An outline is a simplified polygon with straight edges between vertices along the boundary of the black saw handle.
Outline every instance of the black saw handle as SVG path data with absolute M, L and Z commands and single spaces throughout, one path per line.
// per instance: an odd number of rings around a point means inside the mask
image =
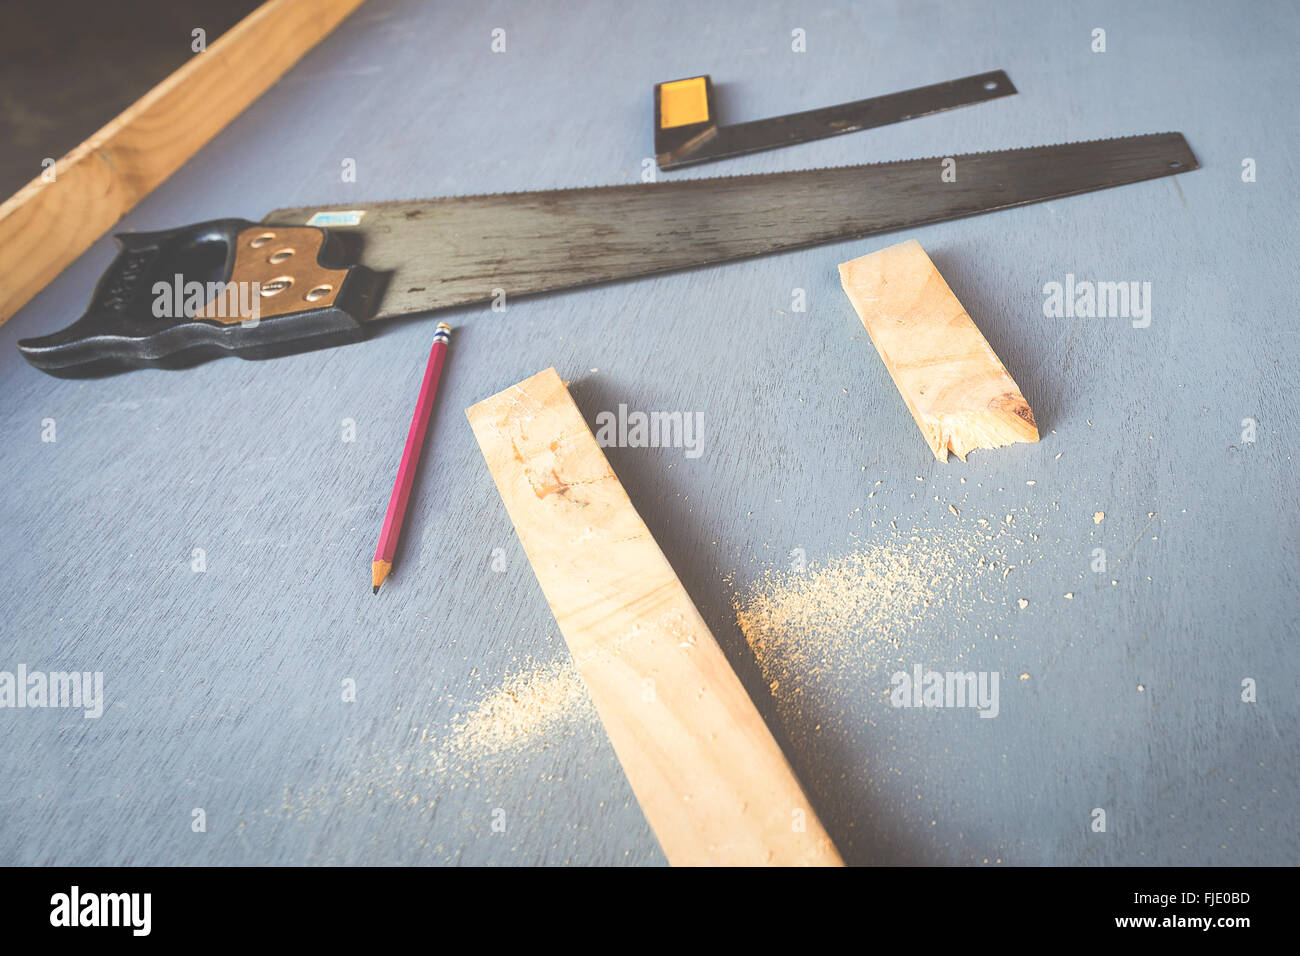
M 137 367 L 183 368 L 225 354 L 264 358 L 353 341 L 363 337 L 377 301 L 381 276 L 356 264 L 356 253 L 340 235 L 321 228 L 268 226 L 241 219 L 221 219 L 161 232 L 117 234 L 119 253 L 97 284 L 89 308 L 81 318 L 58 333 L 19 341 L 17 346 L 30 364 L 51 374 L 68 377 L 97 375 Z

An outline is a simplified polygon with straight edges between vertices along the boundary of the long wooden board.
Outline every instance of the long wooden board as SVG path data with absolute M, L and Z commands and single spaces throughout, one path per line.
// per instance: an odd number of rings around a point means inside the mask
M 690 598 L 633 505 L 556 371 L 550 368 L 466 410 L 469 421 L 524 548 L 634 792 L 667 857 L 673 865 L 841 865 L 841 861 L 789 765 Z
M 363 1 L 359 0 L 268 0 L 83 143 L 56 162 L 52 182 L 39 175 L 0 206 L 0 324 L 7 320 L 142 199 L 236 117 Z
M 916 239 L 909 240 L 839 265 L 842 285 L 936 458 L 945 462 L 950 450 L 962 460 L 974 448 L 994 448 L 1017 442 L 1036 442 L 1040 439 L 1031 408 L 1006 369 Z

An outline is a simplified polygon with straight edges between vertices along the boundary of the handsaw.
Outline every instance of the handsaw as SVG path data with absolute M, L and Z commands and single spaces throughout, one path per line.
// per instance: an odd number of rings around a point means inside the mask
M 721 178 L 275 210 L 259 222 L 225 218 L 162 232 L 119 234 L 119 253 L 97 285 L 87 313 L 62 332 L 17 343 L 30 364 L 55 375 L 82 376 L 147 366 L 177 368 L 225 354 L 262 358 L 358 340 L 385 319 L 711 264 L 929 224 L 1194 170 L 1199 164 L 1180 132 L 862 165 Z M 243 310 L 224 307 L 250 290 L 255 321 Z M 181 308 L 179 291 L 192 288 L 208 292 L 187 296 Z

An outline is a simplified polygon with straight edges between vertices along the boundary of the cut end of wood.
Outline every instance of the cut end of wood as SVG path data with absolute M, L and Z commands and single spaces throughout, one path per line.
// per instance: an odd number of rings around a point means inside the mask
M 1003 401 L 996 401 L 986 409 L 978 412 L 948 414 L 931 423 L 926 437 L 937 459 L 946 462 L 950 452 L 964 462 L 971 450 L 1000 448 L 1017 442 L 1038 442 L 1039 435 L 1032 411 L 1023 397 L 1016 393 L 1008 393 Z
M 388 561 L 374 561 L 372 564 L 372 580 L 373 592 L 377 594 L 379 589 L 391 572 L 392 563 Z
M 918 242 L 910 240 L 839 265 L 842 284 L 936 459 L 946 462 L 950 451 L 963 461 L 976 448 L 998 448 L 1017 442 L 1038 442 L 1039 435 L 1032 408 Z

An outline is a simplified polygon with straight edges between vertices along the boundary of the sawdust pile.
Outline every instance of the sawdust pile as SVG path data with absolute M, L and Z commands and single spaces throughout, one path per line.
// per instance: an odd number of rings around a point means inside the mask
M 734 600 L 737 621 L 768 679 L 779 679 L 778 667 L 787 671 L 816 662 L 808 659 L 836 635 L 857 635 L 872 637 L 900 632 L 938 598 L 934 569 L 905 551 L 894 553 L 882 547 L 848 553 L 804 572 L 777 572 Z
M 915 645 L 923 638 L 958 631 L 969 636 L 979 627 L 969 614 L 981 604 L 1007 604 L 1009 576 L 1032 561 L 1031 550 L 1013 523 L 981 520 L 960 527 L 905 535 L 897 533 L 803 570 L 773 571 L 734 593 L 733 604 L 737 622 L 779 706 L 786 711 L 798 707 L 803 696 L 818 687 L 820 693 L 838 684 L 857 689 L 923 649 Z
M 457 717 L 453 722 L 447 745 L 454 752 L 467 756 L 486 757 L 522 748 L 544 745 L 547 738 L 593 721 L 596 715 L 586 687 L 571 659 L 533 667 L 507 675 L 502 682 L 484 695 L 468 713 Z
M 446 793 L 468 785 L 491 787 L 495 772 L 512 773 L 525 761 L 570 736 L 592 736 L 599 733 L 598 718 L 583 681 L 569 658 L 540 665 L 526 659 L 502 679 L 484 688 L 466 711 L 442 725 L 411 725 L 405 740 L 349 740 L 353 765 L 343 773 L 312 786 L 285 788 L 280 813 L 304 820 L 346 809 L 354 813 L 373 814 L 377 808 L 397 806 L 414 813 L 432 813 Z

